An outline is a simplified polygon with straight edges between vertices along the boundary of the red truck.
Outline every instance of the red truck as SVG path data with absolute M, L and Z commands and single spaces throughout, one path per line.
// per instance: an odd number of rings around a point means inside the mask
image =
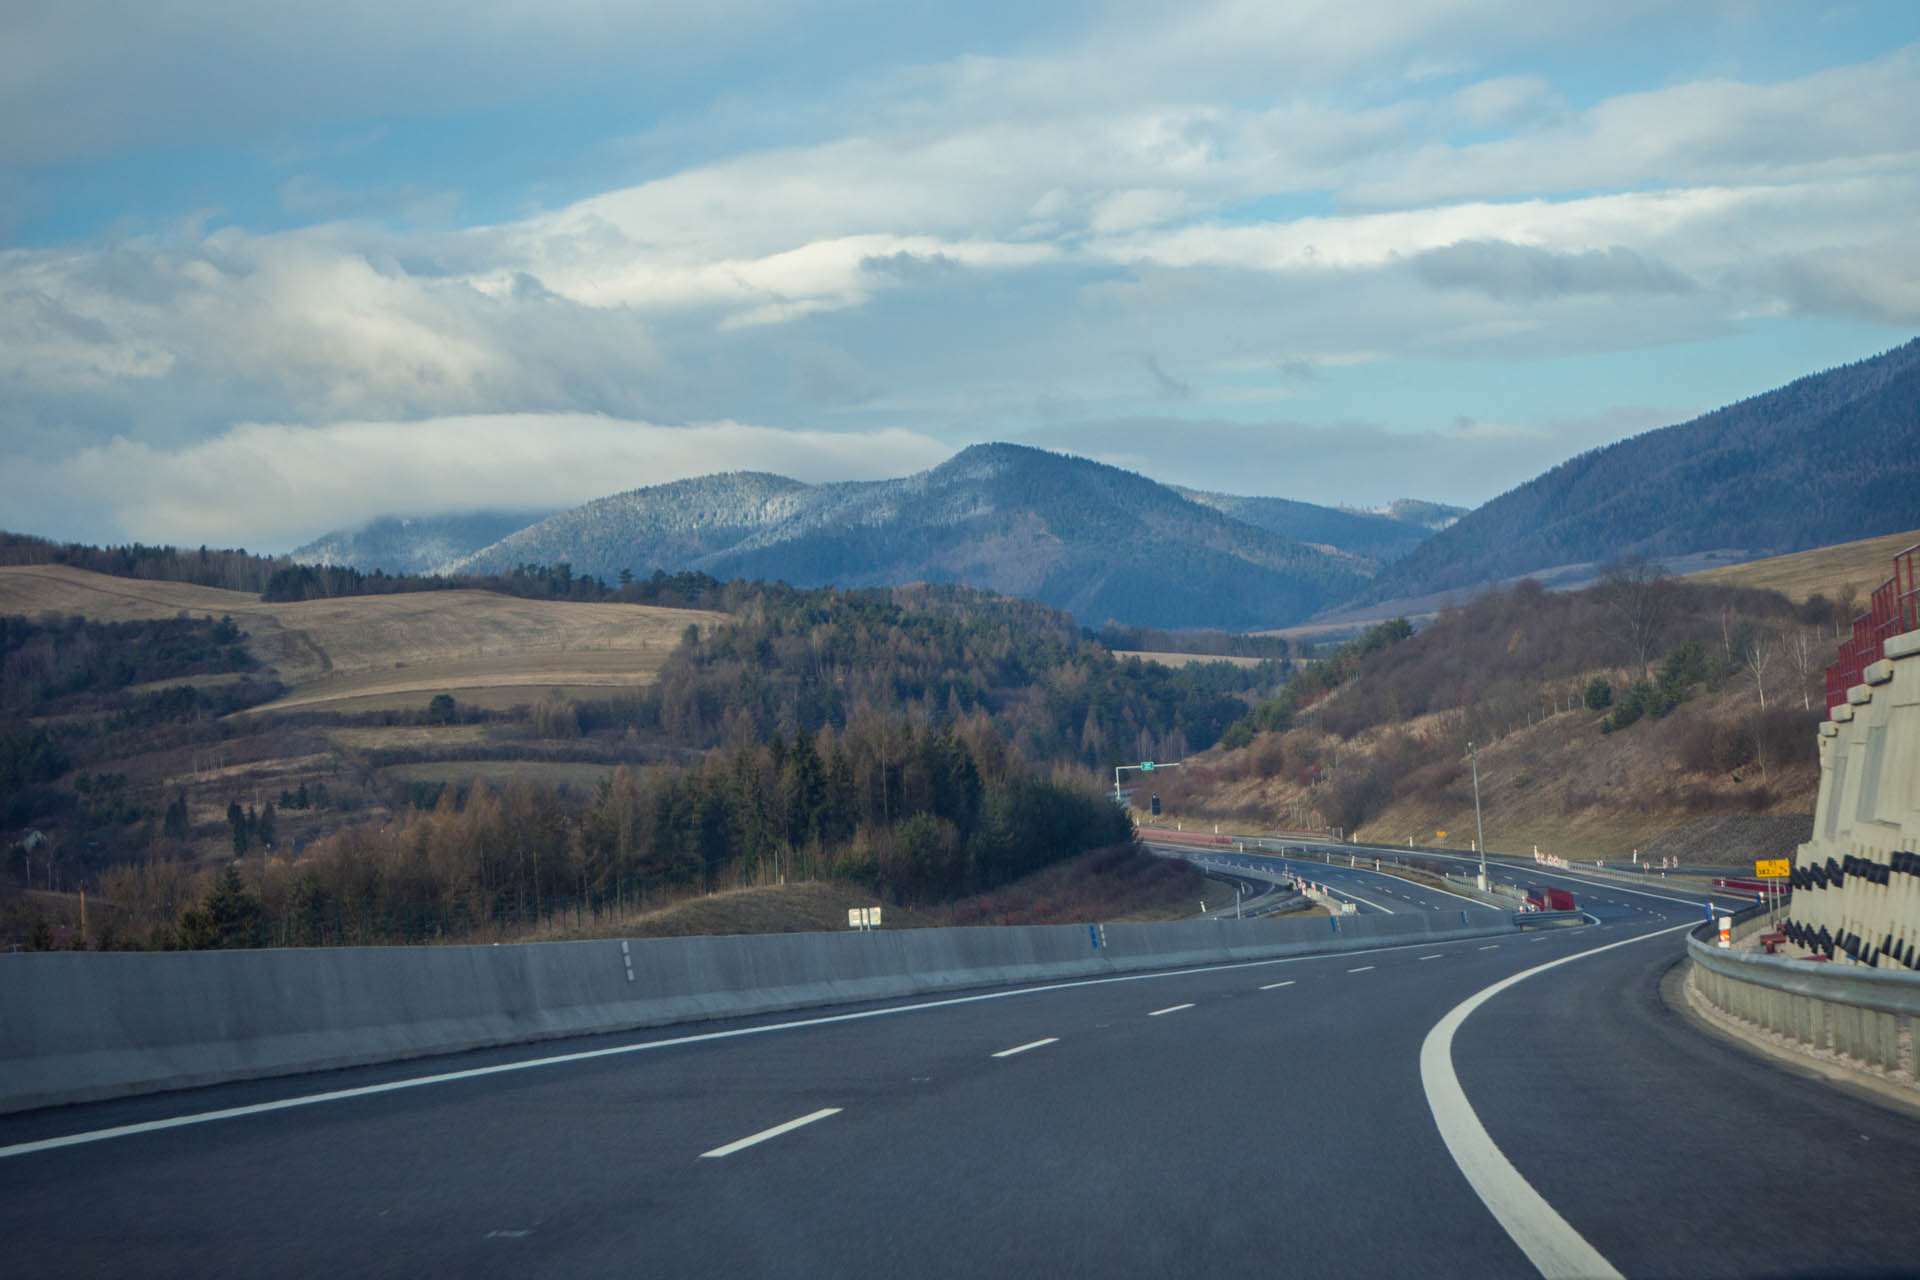
M 1564 911 L 1575 911 L 1574 898 L 1569 890 L 1540 886 L 1529 886 L 1526 891 L 1526 910 L 1531 912 Z

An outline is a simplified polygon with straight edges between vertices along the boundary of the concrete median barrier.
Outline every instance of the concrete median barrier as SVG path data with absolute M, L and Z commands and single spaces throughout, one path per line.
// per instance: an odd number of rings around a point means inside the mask
M 1031 926 L 599 941 L 478 947 L 346 948 L 180 953 L 46 953 L 0 958 L 0 1112 L 247 1079 L 345 1067 L 561 1037 L 987 986 L 1048 981 L 1513 932 L 1508 912 L 1472 909 L 1418 915 L 1198 920 L 1164 924 Z

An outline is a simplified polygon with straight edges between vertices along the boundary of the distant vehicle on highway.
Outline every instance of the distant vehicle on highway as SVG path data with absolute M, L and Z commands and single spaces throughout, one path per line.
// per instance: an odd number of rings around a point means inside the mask
M 1570 911 L 1575 910 L 1574 898 L 1569 890 L 1542 886 L 1529 886 L 1526 891 L 1525 910 L 1532 912 L 1559 911 Z

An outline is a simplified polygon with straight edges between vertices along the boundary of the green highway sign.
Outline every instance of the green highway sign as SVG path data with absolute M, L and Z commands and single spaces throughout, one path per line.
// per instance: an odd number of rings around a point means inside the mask
M 1138 767 L 1143 771 L 1152 771 L 1155 767 L 1155 763 L 1151 761 L 1144 761 Z

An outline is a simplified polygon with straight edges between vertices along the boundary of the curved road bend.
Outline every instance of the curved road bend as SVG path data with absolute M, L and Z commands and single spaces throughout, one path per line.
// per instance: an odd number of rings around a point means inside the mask
M 1657 989 L 1696 914 L 1690 905 L 1609 889 L 1622 906 L 1593 927 L 801 1014 L 570 1042 L 0 1118 L 0 1222 L 13 1275 L 547 1275 L 1526 1276 L 1540 1273 L 1462 1173 L 1430 1110 L 1421 1046 L 1448 1011 L 1502 979 L 1571 956 L 1493 995 L 1463 1020 L 1445 1058 L 1477 1122 L 1523 1186 L 1605 1265 L 1631 1276 L 1888 1274 L 1914 1268 L 1920 1123 L 1746 1057 L 1695 1030 L 1661 1004 Z M 49 1148 L 47 1138 L 422 1076 L 651 1043 L 648 1048 Z

